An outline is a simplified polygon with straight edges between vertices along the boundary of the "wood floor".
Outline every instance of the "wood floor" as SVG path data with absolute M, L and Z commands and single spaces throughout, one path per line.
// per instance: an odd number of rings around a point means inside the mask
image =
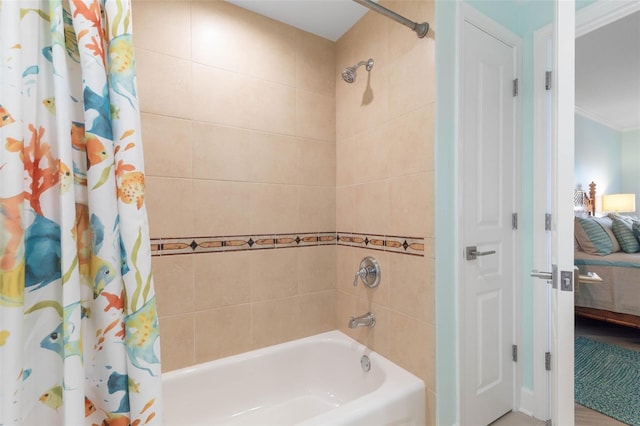
M 583 336 L 603 342 L 613 344 L 640 352 L 640 329 L 635 329 L 630 327 L 626 327 L 586 318 L 577 317 L 575 324 L 575 336 Z
M 626 424 L 604 415 L 598 412 L 582 406 L 575 404 L 575 426 L 626 426 Z M 519 412 L 511 412 L 492 423 L 491 426 L 544 426 L 545 422 L 536 419 Z
M 586 318 L 576 318 L 575 336 L 583 336 L 603 342 L 613 344 L 637 351 L 640 351 L 640 330 L 627 327 L 618 326 Z M 625 426 L 625 424 L 591 409 L 575 404 L 575 426 Z M 491 426 L 541 426 L 545 423 L 521 413 L 511 412 L 494 422 Z
M 492 426 L 541 426 L 545 425 L 545 422 L 536 419 L 519 412 L 510 412 L 489 425 Z

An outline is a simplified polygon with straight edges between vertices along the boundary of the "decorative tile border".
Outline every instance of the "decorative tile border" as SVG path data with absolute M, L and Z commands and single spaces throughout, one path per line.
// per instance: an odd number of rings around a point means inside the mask
M 158 256 L 237 251 L 245 251 L 330 245 L 340 245 L 419 256 L 424 256 L 424 238 L 393 236 L 386 236 L 371 234 L 362 234 L 337 232 L 319 232 L 315 233 L 269 234 L 173 238 L 151 238 L 151 256 Z
M 320 232 L 316 233 L 276 234 L 241 235 L 223 236 L 199 237 L 171 238 L 151 238 L 151 256 L 157 256 L 202 253 L 237 251 L 250 251 L 255 250 L 328 245 L 335 245 L 337 237 L 335 232 Z
M 366 234 L 339 232 L 337 234 L 337 245 L 357 247 L 374 250 L 383 251 L 420 256 L 424 256 L 424 238 L 397 236 L 389 236 L 373 234 Z

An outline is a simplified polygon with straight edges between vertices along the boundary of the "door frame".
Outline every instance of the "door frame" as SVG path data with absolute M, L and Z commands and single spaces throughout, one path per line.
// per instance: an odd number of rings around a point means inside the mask
M 539 320 L 547 317 L 546 298 L 540 289 L 545 285 L 541 283 L 536 283 L 532 278 L 534 289 L 533 325 L 534 329 L 533 355 L 534 391 L 534 417 L 541 419 L 546 415 L 548 394 L 546 384 L 546 372 L 543 361 L 547 345 L 547 332 L 544 321 Z M 575 36 L 578 37 L 608 24 L 623 17 L 640 10 L 640 2 L 635 1 L 623 2 L 613 2 L 605 0 L 598 1 L 575 12 Z M 534 32 L 534 93 L 534 147 L 538 147 L 540 139 L 546 130 L 546 116 L 542 113 L 546 95 L 544 91 L 542 76 L 546 69 L 546 53 L 542 45 L 547 38 L 553 38 L 553 23 Z M 542 182 L 547 170 L 541 166 L 545 164 L 546 158 L 540 157 L 546 153 L 542 150 L 534 149 L 534 182 Z M 535 232 L 544 232 L 544 226 L 537 226 L 543 223 L 542 218 L 546 212 L 538 203 L 534 202 L 534 241 L 539 237 L 535 237 Z M 534 254 L 539 252 L 534 246 Z M 534 268 L 536 263 L 534 257 Z
M 463 128 L 462 100 L 464 95 L 461 81 L 463 62 L 464 25 L 466 21 L 488 33 L 514 49 L 514 70 L 519 82 L 522 82 L 522 39 L 465 2 L 461 2 L 456 18 L 456 84 L 458 88 L 456 95 L 456 141 L 457 151 L 455 160 L 456 164 L 456 194 L 455 198 L 456 212 L 456 227 L 459 231 L 455 239 L 455 267 L 456 273 L 455 282 L 457 306 L 464 306 L 464 286 L 462 281 L 464 264 L 464 247 L 463 222 L 462 193 L 464 186 L 462 164 L 464 149 L 462 142 Z M 522 89 L 516 99 L 514 126 L 513 174 L 514 178 L 513 199 L 514 213 L 518 213 L 519 222 L 518 228 L 513 234 L 514 243 L 513 272 L 514 283 L 513 296 L 513 331 L 512 342 L 521 348 L 522 305 L 521 301 L 522 275 L 522 234 L 521 230 L 522 220 L 522 199 L 521 195 L 522 181 L 521 171 L 522 157 Z M 457 336 L 458 347 L 456 358 L 458 369 L 457 381 L 458 411 L 458 419 L 462 425 L 465 419 L 464 408 L 463 376 L 465 372 L 461 354 L 465 352 L 466 338 L 464 334 L 464 311 L 458 308 L 457 317 Z M 520 407 L 522 375 L 521 363 L 513 363 L 513 379 L 512 410 L 516 410 Z

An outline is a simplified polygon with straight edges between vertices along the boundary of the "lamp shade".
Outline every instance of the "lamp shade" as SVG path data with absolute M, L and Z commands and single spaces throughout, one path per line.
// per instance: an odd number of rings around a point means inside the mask
M 635 212 L 636 208 L 635 199 L 635 194 L 614 194 L 610 195 L 602 195 L 602 210 L 610 212 Z

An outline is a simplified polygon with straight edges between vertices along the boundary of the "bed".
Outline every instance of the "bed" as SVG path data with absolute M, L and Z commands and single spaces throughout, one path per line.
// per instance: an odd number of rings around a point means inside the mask
M 640 249 L 640 241 L 625 240 L 625 225 L 631 222 L 630 229 L 634 230 L 633 221 L 628 217 L 619 216 L 595 218 L 596 183 L 591 182 L 588 193 L 576 189 L 575 198 L 576 212 L 575 223 L 576 249 L 574 254 L 575 264 L 579 269 L 582 276 L 593 272 L 601 278 L 602 282 L 581 283 L 576 287 L 575 298 L 575 311 L 576 315 L 602 320 L 640 329 L 640 251 L 632 252 Z M 640 230 L 640 220 L 637 226 Z

